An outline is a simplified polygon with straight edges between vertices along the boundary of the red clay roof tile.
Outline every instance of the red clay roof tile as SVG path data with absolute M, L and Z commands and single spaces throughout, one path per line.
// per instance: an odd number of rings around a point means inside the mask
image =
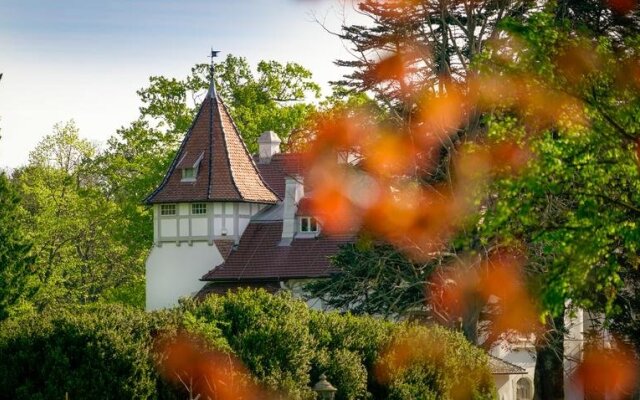
M 284 199 L 285 189 L 285 177 L 290 176 L 297 175 L 301 176 L 304 175 L 303 164 L 303 155 L 296 153 L 280 153 L 272 156 L 272 157 L 269 163 L 259 163 L 259 157 L 255 156 L 254 159 L 261 176 L 271 189 L 282 199 Z
M 287 246 L 280 246 L 282 230 L 282 220 L 264 223 L 253 222 L 249 224 L 241 238 L 237 249 L 232 251 L 224 263 L 203 276 L 202 280 L 209 281 L 244 281 L 262 279 L 273 279 L 310 278 L 325 277 L 340 271 L 331 266 L 329 257 L 337 253 L 340 245 L 353 242 L 354 238 L 350 236 L 335 237 L 331 236 L 320 236 L 316 238 L 296 238 Z
M 279 199 L 262 179 L 227 110 L 219 96 L 212 97 L 208 95 L 203 102 L 196 117 L 163 181 L 157 189 L 145 199 L 146 204 L 176 202 L 207 201 L 242 201 L 273 204 Z M 182 171 L 178 166 L 179 161 L 204 153 L 194 182 L 182 182 Z M 180 167 L 192 167 L 182 162 Z

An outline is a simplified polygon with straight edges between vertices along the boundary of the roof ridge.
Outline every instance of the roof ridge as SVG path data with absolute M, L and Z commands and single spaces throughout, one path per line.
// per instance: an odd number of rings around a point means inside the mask
M 240 135 L 240 132 L 231 115 L 225 103 L 221 101 L 220 103 L 228 117 L 235 131 L 237 132 L 240 139 L 240 142 L 244 151 L 260 181 L 278 200 L 282 200 L 275 192 L 266 182 L 263 177 L 256 165 L 252 155 L 249 152 L 245 142 Z M 231 169 L 232 177 L 234 174 L 233 168 Z M 234 185 L 235 183 L 235 176 L 234 178 Z M 239 188 L 236 187 L 240 193 Z M 224 135 L 224 129 L 223 131 L 223 137 Z
M 234 169 L 232 168 L 231 161 L 229 153 L 228 146 L 225 129 L 222 123 L 222 117 L 220 109 L 220 104 L 225 107 L 224 103 L 220 97 L 220 102 L 218 102 L 219 97 L 216 92 L 214 98 L 213 96 L 212 101 L 215 101 L 216 108 L 218 116 L 218 120 L 220 124 L 221 135 L 224 143 L 223 147 L 226 154 L 226 160 L 229 170 L 231 176 L 231 180 L 234 187 L 239 197 L 244 197 L 242 192 L 238 186 L 236 182 L 236 178 L 234 174 Z M 212 155 L 210 165 L 213 165 L 213 157 Z M 209 191 L 212 183 L 210 179 L 209 184 Z M 233 121 L 228 113 L 229 119 L 233 122 Z M 244 143 L 243 142 L 242 138 L 240 138 L 240 142 Z M 209 192 L 208 198 L 212 198 L 211 197 Z M 211 133 L 213 134 L 213 130 Z
M 526 369 L 522 367 L 511 362 L 501 358 L 493 355 L 489 353 L 487 353 L 488 356 L 494 359 L 506 364 L 511 367 L 513 367 L 517 369 L 522 372 L 526 372 Z

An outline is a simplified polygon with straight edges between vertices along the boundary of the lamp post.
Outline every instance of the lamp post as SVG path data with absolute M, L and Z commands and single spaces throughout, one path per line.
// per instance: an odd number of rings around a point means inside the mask
M 332 384 L 328 382 L 325 374 L 324 373 L 320 375 L 319 380 L 313 387 L 313 391 L 317 392 L 320 400 L 333 400 L 337 391 L 337 390 Z

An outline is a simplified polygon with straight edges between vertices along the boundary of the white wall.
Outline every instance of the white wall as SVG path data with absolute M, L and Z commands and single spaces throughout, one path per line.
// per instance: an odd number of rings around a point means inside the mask
M 154 240 L 156 244 L 168 242 L 211 241 L 215 239 L 232 239 L 239 240 L 249 222 L 251 217 L 267 206 L 262 204 L 235 202 L 206 203 L 206 214 L 190 214 L 191 203 L 184 203 L 176 204 L 176 215 L 160 215 L 161 205 L 154 205 Z
M 535 372 L 535 366 L 536 362 L 533 344 L 525 340 L 509 343 L 505 341 L 494 346 L 490 352 L 494 356 L 516 365 L 526 370 L 527 374 L 499 375 L 493 375 L 498 391 L 498 399 L 511 400 L 516 400 L 516 382 L 523 377 L 528 377 L 533 387 Z
M 214 243 L 214 239 L 232 239 L 239 240 L 251 217 L 263 209 L 266 205 L 246 203 L 207 203 L 206 214 L 191 214 L 191 203 L 176 204 L 176 215 L 160 216 L 160 204 L 154 207 L 154 245 L 146 261 L 146 310 L 153 310 L 177 305 L 178 299 L 185 296 L 192 296 L 205 285 L 199 280 L 204 274 L 223 262 L 223 258 Z M 224 227 L 227 235 L 221 235 Z
M 160 247 L 154 245 L 146 262 L 146 307 L 147 311 L 176 306 L 180 297 L 191 296 L 198 292 L 205 284 L 198 280 L 215 266 L 223 262 L 223 258 L 215 245 L 210 245 L 206 242 L 194 242 L 191 246 L 183 242 L 179 247 L 174 243 L 165 243 Z
M 496 387 L 498 394 L 498 400 L 510 400 L 515 399 L 515 394 L 513 391 L 513 384 L 511 378 L 510 380 L 510 375 L 493 375 Z
M 567 330 L 564 340 L 564 360 L 563 364 L 565 372 L 564 377 L 564 394 L 566 400 L 580 400 L 584 399 L 583 389 L 579 383 L 574 381 L 574 374 L 582 357 L 582 353 L 584 345 L 584 335 L 585 329 L 584 312 L 581 308 L 574 311 L 575 315 L 570 315 L 568 312 L 565 318 L 565 327 Z
M 291 279 L 286 281 L 281 281 L 280 285 L 284 289 L 291 291 L 294 298 L 305 301 L 309 307 L 314 310 L 321 311 L 328 311 L 332 310 L 319 298 L 314 298 L 306 299 L 306 293 L 303 287 L 313 281 L 313 279 Z

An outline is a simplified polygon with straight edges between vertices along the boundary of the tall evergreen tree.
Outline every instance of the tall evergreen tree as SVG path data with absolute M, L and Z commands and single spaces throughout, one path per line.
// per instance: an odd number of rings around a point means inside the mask
M 18 206 L 19 198 L 6 175 L 3 171 L 0 175 L 0 321 L 9 316 L 10 308 L 16 304 L 22 296 L 27 296 L 29 276 L 33 273 L 34 257 L 31 252 L 31 244 L 27 241 L 22 233 L 18 215 L 19 211 Z
M 473 73 L 472 61 L 481 53 L 487 42 L 498 35 L 497 25 L 506 17 L 519 18 L 535 6 L 537 2 L 529 0 L 498 1 L 492 0 L 423 0 L 417 1 L 395 0 L 365 0 L 358 4 L 359 12 L 371 20 L 371 24 L 344 25 L 339 36 L 349 47 L 354 58 L 336 61 L 337 65 L 353 69 L 338 83 L 359 91 L 372 91 L 377 100 L 386 105 L 394 117 L 406 122 L 419 104 L 419 97 L 425 93 L 445 93 L 450 85 L 464 85 Z

